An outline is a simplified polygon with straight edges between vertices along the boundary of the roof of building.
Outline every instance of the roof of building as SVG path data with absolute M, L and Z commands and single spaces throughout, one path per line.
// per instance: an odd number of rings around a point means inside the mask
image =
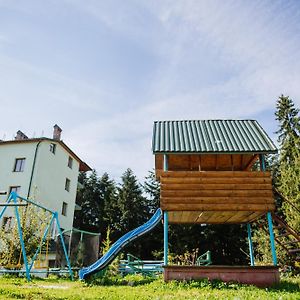
M 257 121 L 253 120 L 182 120 L 178 121 L 154 121 L 152 147 L 153 154 L 164 153 L 277 153 L 277 148 Z
M 61 140 L 58 140 L 52 139 L 45 137 L 41 137 L 39 138 L 32 138 L 20 139 L 4 141 L 0 140 L 0 146 L 3 145 L 12 144 L 31 143 L 37 143 L 40 141 L 48 141 L 59 144 L 60 145 L 76 160 L 79 162 L 79 171 L 84 171 L 84 172 L 92 170 L 90 166 L 83 161 Z

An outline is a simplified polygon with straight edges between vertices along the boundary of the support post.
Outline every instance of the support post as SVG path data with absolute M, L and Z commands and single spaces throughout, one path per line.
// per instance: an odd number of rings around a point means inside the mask
M 164 154 L 163 158 L 164 156 L 163 165 L 163 169 L 164 171 L 168 171 L 168 160 L 169 158 L 167 154 Z
M 61 242 L 65 257 L 67 262 L 69 273 L 71 277 L 72 281 L 73 279 L 73 273 L 71 267 L 70 261 L 68 256 L 67 251 L 63 237 L 63 236 L 60 225 L 58 217 L 58 213 L 57 212 L 53 213 L 55 214 L 54 218 L 55 218 Z
M 268 212 L 267 215 L 268 223 L 270 238 L 271 249 L 273 261 L 274 266 L 277 266 L 277 258 L 275 245 L 275 241 L 273 229 L 272 218 L 271 212 Z
M 265 172 L 266 170 L 265 156 L 262 154 L 259 155 L 260 163 L 260 167 L 261 171 Z
M 168 264 L 168 212 L 166 211 L 164 211 L 164 265 L 167 266 Z
M 252 243 L 251 226 L 249 222 L 247 225 L 248 239 L 249 247 L 250 261 L 250 265 L 253 266 L 255 265 L 254 258 L 253 243 Z
M 24 263 L 25 267 L 26 275 L 27 280 L 30 281 L 30 272 L 29 268 L 28 263 L 25 246 L 23 235 L 22 227 L 19 214 L 18 208 L 19 207 L 15 206 L 15 213 L 17 221 L 18 230 L 20 241 L 23 258 Z M 12 198 L 14 203 L 17 204 L 17 199 L 18 195 L 14 192 L 12 192 L 11 195 Z

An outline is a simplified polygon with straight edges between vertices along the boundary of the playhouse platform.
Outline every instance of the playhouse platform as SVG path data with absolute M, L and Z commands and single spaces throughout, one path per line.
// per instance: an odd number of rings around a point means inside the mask
M 238 283 L 255 285 L 259 287 L 268 287 L 280 282 L 279 281 L 279 271 L 278 267 L 272 266 L 163 266 L 164 270 L 164 281 L 177 280 L 192 280 L 206 278 L 210 280 L 216 279 L 221 280 L 225 282 L 238 282 Z

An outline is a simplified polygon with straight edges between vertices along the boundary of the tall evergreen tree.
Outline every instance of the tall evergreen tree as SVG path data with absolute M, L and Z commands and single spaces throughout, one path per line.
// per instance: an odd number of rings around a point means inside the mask
M 102 217 L 101 232 L 105 234 L 109 226 L 112 231 L 116 230 L 115 226 L 118 222 L 120 216 L 119 213 L 118 205 L 117 200 L 117 191 L 115 181 L 110 179 L 108 174 L 106 173 L 105 172 L 99 180 L 99 185 L 101 202 L 103 203 L 102 208 Z
M 101 214 L 101 196 L 100 192 L 98 179 L 97 174 L 94 169 L 89 177 L 84 174 L 80 174 L 79 177 L 80 186 L 78 189 L 76 202 L 82 208 L 75 211 L 74 220 L 74 227 L 84 230 L 94 232 L 99 232 L 100 228 L 101 220 L 100 218 Z
M 280 145 L 280 149 L 278 173 L 276 184 L 280 192 L 288 199 L 290 203 L 284 201 L 282 204 L 282 210 L 287 221 L 295 229 L 300 231 L 300 217 L 298 212 L 297 214 L 297 208 L 300 212 L 300 122 L 299 109 L 295 107 L 293 101 L 287 96 L 281 95 L 278 100 L 276 107 L 276 119 L 279 123 L 279 130 L 276 132 L 279 134 L 278 141 Z
M 128 168 L 124 173 L 121 178 L 121 183 L 118 189 L 118 208 L 120 211 L 119 227 L 118 229 L 122 232 L 126 232 L 131 230 L 144 223 L 147 218 L 148 214 L 148 208 L 146 204 L 146 200 L 143 194 L 142 188 L 132 170 Z
M 153 213 L 155 212 L 158 207 L 159 209 L 160 203 L 160 184 L 158 180 L 156 178 L 154 170 L 150 170 L 148 174 L 145 179 L 146 179 L 143 186 L 145 193 L 148 194 L 147 203 L 150 212 Z
M 295 108 L 293 101 L 287 96 L 281 95 L 278 100 L 276 106 L 276 111 L 275 113 L 276 119 L 279 123 L 279 130 L 275 133 L 279 134 L 278 139 L 279 144 L 280 142 L 280 156 L 279 161 L 285 163 L 294 163 L 295 159 L 299 157 L 300 145 L 300 124 L 299 109 Z

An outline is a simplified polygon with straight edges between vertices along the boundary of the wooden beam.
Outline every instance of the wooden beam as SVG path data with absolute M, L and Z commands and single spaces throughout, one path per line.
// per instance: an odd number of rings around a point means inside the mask
M 162 183 L 161 188 L 163 190 L 216 190 L 272 190 L 272 185 L 270 184 L 252 184 L 252 183 L 248 181 L 250 183 L 238 184 L 232 184 L 228 183 L 224 184 L 192 184 L 188 183 L 180 184 L 179 183 L 173 184 L 166 184 Z
M 275 209 L 275 204 L 215 204 L 217 203 L 209 204 L 201 204 L 197 203 L 189 204 L 190 205 L 180 203 L 172 204 L 161 203 L 161 206 L 162 210 L 173 211 L 184 211 L 182 210 L 189 211 L 250 211 L 255 212 L 266 211 L 264 212 L 270 211 L 274 211 Z
M 199 203 L 200 204 L 211 204 L 213 203 L 217 205 L 220 204 L 227 204 L 225 203 L 232 204 L 270 204 L 274 203 L 274 199 L 271 197 L 217 197 L 189 197 L 185 198 L 179 197 L 162 197 L 161 199 L 161 203 L 166 204 L 174 204 L 178 203 L 191 204 Z
M 273 197 L 273 195 L 272 190 L 180 190 L 176 191 L 172 190 L 162 190 L 161 193 L 161 197 L 216 197 Z
M 217 177 L 215 178 L 222 177 L 249 177 L 247 178 L 256 177 L 265 177 L 270 176 L 270 172 L 266 171 L 267 172 L 243 171 L 200 171 L 202 172 L 194 171 L 167 171 L 169 172 L 164 172 L 160 175 L 163 177 L 175 177 L 173 178 L 180 177 L 189 177 L 187 178 L 194 177 Z
M 259 155 L 254 155 L 252 159 L 250 159 L 250 160 L 244 168 L 245 171 L 249 171 L 255 162 L 259 159 Z

